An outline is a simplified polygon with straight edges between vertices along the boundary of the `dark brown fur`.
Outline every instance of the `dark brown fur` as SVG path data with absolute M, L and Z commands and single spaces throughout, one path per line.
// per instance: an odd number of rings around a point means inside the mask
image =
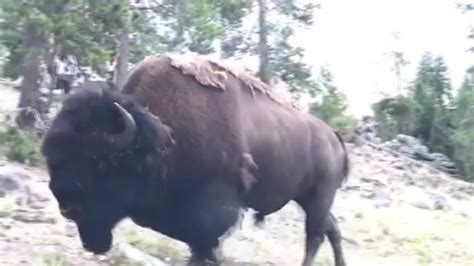
M 246 191 L 251 191 L 245 198 L 246 205 L 256 209 L 261 217 L 281 209 L 291 198 L 297 201 L 308 211 L 326 213 L 329 209 L 334 193 L 348 173 L 348 160 L 344 145 L 339 136 L 321 120 L 302 113 L 276 99 L 268 86 L 242 71 L 230 67 L 224 64 L 216 65 L 202 58 L 190 57 L 179 57 L 180 61 L 174 62 L 176 56 L 157 58 L 149 57 L 130 78 L 124 88 L 123 93 L 131 95 L 173 129 L 173 135 L 179 145 L 177 154 L 193 153 L 192 157 L 197 161 L 200 169 L 208 169 L 215 165 L 227 168 L 225 178 L 237 178 L 231 182 L 240 182 Z M 239 157 L 246 153 L 250 153 L 259 169 L 253 178 L 242 174 L 239 179 L 232 169 L 238 169 Z M 310 202 L 319 198 L 328 202 L 315 209 Z M 208 179 L 216 177 L 217 172 L 209 172 L 195 177 Z
M 291 200 L 298 202 L 306 213 L 306 248 L 304 265 L 310 265 L 325 234 L 334 248 L 336 265 L 344 265 L 339 231 L 335 219 L 329 212 L 337 190 L 348 173 L 348 160 L 344 145 L 339 136 L 321 120 L 302 113 L 275 98 L 270 88 L 244 72 L 201 58 L 188 57 L 181 61 L 172 56 L 147 58 L 128 78 L 121 95 L 110 92 L 99 93 L 81 92 L 71 96 L 56 119 L 44 143 L 43 152 L 47 158 L 52 180 L 51 187 L 61 205 L 68 210 L 80 209 L 83 218 L 75 218 L 86 247 L 95 252 L 104 252 L 111 239 L 110 230 L 118 218 L 129 216 L 137 223 L 187 243 L 191 248 L 194 262 L 202 262 L 207 259 L 214 260 L 213 249 L 219 246 L 219 239 L 236 221 L 239 208 L 253 208 L 258 212 L 257 216 L 261 221 L 267 215 L 277 211 Z M 117 131 L 121 124 L 114 109 L 114 102 L 119 102 L 136 120 L 138 131 L 134 144 L 119 153 L 101 144 L 95 131 Z M 97 193 L 93 185 L 81 193 L 69 179 L 80 169 L 91 185 L 94 179 L 101 179 L 100 187 L 106 192 Z M 68 147 L 62 148 L 61 143 L 84 143 L 76 147 L 79 156 L 73 155 Z M 96 169 L 86 161 L 102 161 L 103 169 Z M 82 206 L 78 202 L 80 198 L 91 199 Z M 64 194 L 75 194 L 77 199 L 64 198 Z M 96 214 L 93 220 L 88 213 Z M 105 178 L 113 173 L 114 177 Z

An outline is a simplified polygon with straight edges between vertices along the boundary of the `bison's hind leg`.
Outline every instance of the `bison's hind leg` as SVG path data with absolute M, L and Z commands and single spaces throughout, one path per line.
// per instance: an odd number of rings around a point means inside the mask
M 237 188 L 217 181 L 204 185 L 195 191 L 188 199 L 180 209 L 181 213 L 179 221 L 181 230 L 185 240 L 191 249 L 192 257 L 190 264 L 195 265 L 208 265 L 209 262 L 218 263 L 218 259 L 215 253 L 219 246 L 219 238 L 225 234 L 231 227 L 235 225 L 239 217 L 241 204 L 238 194 Z
M 303 262 L 303 266 L 311 266 L 325 237 L 329 232 L 331 233 L 331 237 L 336 243 L 337 239 L 335 223 L 329 224 L 328 218 L 330 214 L 330 210 L 335 194 L 335 188 L 332 190 L 330 186 L 325 186 L 321 185 L 321 186 L 309 188 L 298 198 L 296 200 L 303 209 L 306 214 L 305 228 L 306 234 L 306 239 L 305 254 Z M 331 227 L 331 231 L 327 229 Z
M 332 213 L 329 213 L 328 217 L 327 218 L 327 226 L 326 235 L 329 240 L 330 244 L 331 244 L 334 255 L 335 263 L 336 266 L 345 266 L 346 264 L 344 258 L 342 246 L 341 247 L 342 238 L 340 230 L 338 226 L 336 218 L 334 217 Z
M 264 214 L 261 212 L 256 212 L 254 215 L 254 224 L 259 227 L 262 227 L 264 225 L 265 219 L 265 214 Z
M 323 241 L 326 227 L 326 217 L 327 213 L 321 206 L 317 201 L 313 203 L 303 207 L 306 213 L 305 229 L 306 233 L 306 237 L 305 254 L 302 266 L 308 266 L 313 265 L 313 262 L 318 252 L 320 246 Z

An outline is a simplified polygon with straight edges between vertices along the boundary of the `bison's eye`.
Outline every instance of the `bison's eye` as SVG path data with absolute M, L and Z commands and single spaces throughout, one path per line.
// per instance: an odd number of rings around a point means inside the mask
M 72 190 L 73 189 L 53 189 L 52 191 L 54 195 L 59 202 L 67 204 L 67 203 L 80 201 L 80 200 L 82 196 L 80 191 L 76 189 Z
M 83 209 L 79 206 L 72 206 L 62 207 L 60 204 L 60 212 L 62 216 L 68 219 L 76 221 L 80 220 L 80 217 L 81 219 L 83 213 Z
M 53 194 L 56 198 L 59 204 L 60 211 L 63 216 L 69 219 L 78 220 L 82 214 L 82 194 L 80 190 L 74 189 L 52 189 Z

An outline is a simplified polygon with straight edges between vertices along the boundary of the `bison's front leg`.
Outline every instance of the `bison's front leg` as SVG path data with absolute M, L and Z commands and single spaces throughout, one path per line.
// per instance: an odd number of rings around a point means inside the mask
M 210 251 L 210 253 L 206 254 L 205 253 L 209 252 L 209 250 L 205 251 L 201 250 L 198 250 L 191 248 L 192 256 L 188 263 L 188 266 L 202 266 L 219 265 L 219 259 L 218 259 L 213 251 Z
M 219 264 L 215 252 L 219 247 L 219 238 L 229 230 L 237 221 L 240 211 L 240 202 L 238 194 L 238 188 L 225 183 L 220 180 L 216 180 L 211 183 L 205 184 L 201 187 L 195 190 L 180 209 L 181 214 L 179 220 L 181 232 L 180 232 L 191 250 L 192 258 L 189 265 L 214 265 Z

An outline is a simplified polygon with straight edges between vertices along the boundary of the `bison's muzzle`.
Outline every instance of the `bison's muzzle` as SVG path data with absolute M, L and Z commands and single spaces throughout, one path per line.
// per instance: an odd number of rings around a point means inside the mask
M 95 254 L 101 254 L 105 253 L 111 249 L 112 243 L 112 234 L 110 229 L 104 228 L 98 225 L 90 224 L 79 224 L 78 228 L 81 240 L 84 248 L 89 251 Z

